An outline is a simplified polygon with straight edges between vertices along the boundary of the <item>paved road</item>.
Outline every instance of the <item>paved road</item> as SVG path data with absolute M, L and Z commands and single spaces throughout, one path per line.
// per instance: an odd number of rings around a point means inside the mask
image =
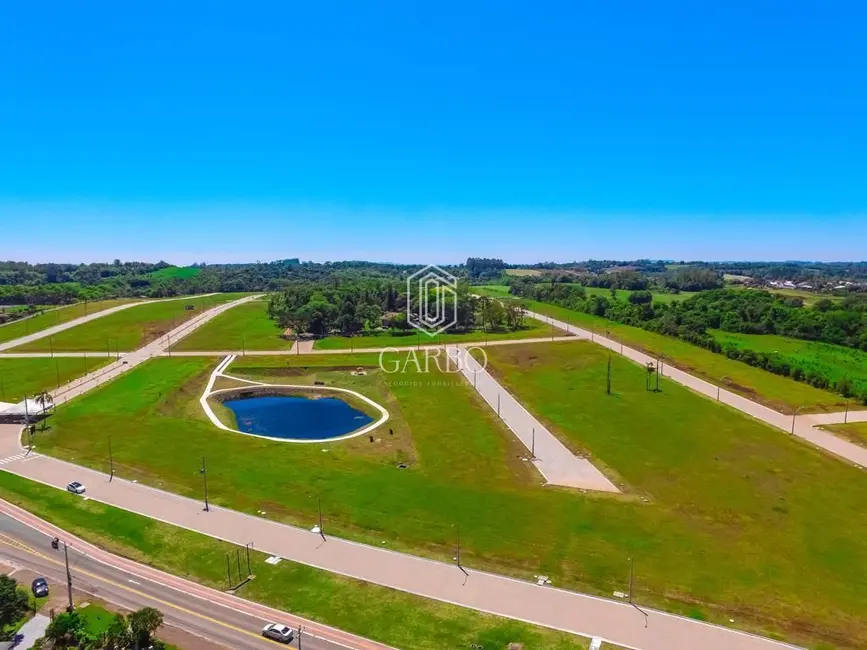
M 660 369 L 663 375 L 695 391 L 729 405 L 746 414 L 787 432 L 792 432 L 793 415 L 780 413 L 746 398 L 696 377 L 663 362 Z M 794 435 L 806 440 L 861 467 L 867 467 L 867 449 L 815 428 L 816 415 L 795 417 Z M 591 340 L 642 365 L 649 363 L 656 364 L 659 360 L 639 351 L 624 345 L 620 342 L 546 316 L 532 312 L 527 312 L 530 316 L 551 324 L 583 338 Z M 842 423 L 843 413 L 828 415 L 837 415 Z
M 155 300 L 128 303 L 100 311 L 51 327 L 41 330 L 32 334 L 9 341 L 0 344 L 0 352 L 20 346 L 30 342 L 51 336 L 63 331 L 102 317 L 127 309 L 144 304 L 149 304 L 153 302 L 161 302 L 205 297 L 216 294 L 211 293 L 192 296 L 184 296 Z
M 180 340 L 217 316 L 234 307 L 258 298 L 258 296 L 249 296 L 215 307 L 196 316 L 156 340 L 133 352 L 122 353 L 118 360 L 91 373 L 62 386 L 53 393 L 55 405 L 59 405 L 113 379 L 155 356 L 159 356 L 175 342 Z
M 72 480 L 82 481 L 87 487 L 89 498 L 240 545 L 252 542 L 257 550 L 354 578 L 481 611 L 586 636 L 597 636 L 617 645 L 646 650 L 768 650 L 791 647 L 778 642 L 654 610 L 648 610 L 647 625 L 644 615 L 624 602 L 604 599 L 465 568 L 466 574 L 458 566 L 348 541 L 329 536 L 324 543 L 320 536 L 309 531 L 215 506 L 205 513 L 201 502 L 116 477 L 110 484 L 108 475 L 38 454 L 25 456 L 18 445 L 19 428 L 11 425 L 0 425 L 0 469 L 61 489 Z
M 71 571 L 74 589 L 130 610 L 151 606 L 163 611 L 165 623 L 229 648 L 268 650 L 287 646 L 262 638 L 260 632 L 265 623 L 278 621 L 297 629 L 302 628 L 302 647 L 306 650 L 391 650 L 387 646 L 335 629 L 158 571 L 154 569 L 111 554 L 84 542 L 65 532 L 8 503 L 0 501 L 0 558 L 11 564 L 28 568 L 48 579 L 54 592 L 66 594 L 66 578 L 62 550 L 53 551 L 49 541 L 56 536 L 68 543 Z M 298 648 L 297 639 L 290 647 Z
M 468 351 L 465 346 L 448 347 L 447 353 L 464 376 L 480 395 L 531 453 L 535 451 L 534 463 L 548 484 L 606 492 L 621 492 L 616 486 L 586 458 L 576 456 L 537 419 L 494 379 Z

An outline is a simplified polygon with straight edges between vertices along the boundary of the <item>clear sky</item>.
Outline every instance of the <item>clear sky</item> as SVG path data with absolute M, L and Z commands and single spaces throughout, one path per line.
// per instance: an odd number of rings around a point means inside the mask
M 723 2 L 620 2 L 616 0 L 552 2 L 360 2 L 78 1 L 8 0 L 0 3 L 0 258 L 63 261 L 161 258 L 174 263 L 267 260 L 287 257 L 450 263 L 472 255 L 498 256 L 513 262 L 596 258 L 749 259 L 867 259 L 867 6 L 864 2 L 731 0 Z

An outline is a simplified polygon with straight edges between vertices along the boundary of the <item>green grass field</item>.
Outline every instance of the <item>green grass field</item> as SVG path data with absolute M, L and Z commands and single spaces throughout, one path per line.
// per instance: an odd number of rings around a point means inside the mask
M 251 556 L 255 578 L 238 592 L 240 597 L 259 602 L 406 650 L 441 650 L 445 638 L 449 639 L 449 647 L 470 648 L 475 642 L 488 650 L 508 650 L 510 643 L 522 643 L 525 650 L 580 650 L 588 648 L 587 639 L 469 610 L 340 576 L 285 560 L 274 566 L 265 563 L 266 554 L 253 552 Z M 77 499 L 62 492 L 0 471 L 0 496 L 107 550 L 217 589 L 226 589 L 225 558 L 227 553 L 235 553 L 236 546 L 93 501 Z M 105 624 L 106 611 L 93 605 L 80 611 L 94 628 Z M 615 646 L 605 644 L 604 650 L 616 650 Z
M 853 586 L 867 581 L 867 521 L 858 514 L 867 492 L 861 472 L 758 422 L 742 418 L 725 407 L 696 396 L 673 382 L 664 381 L 661 393 L 646 392 L 642 368 L 619 357 L 613 358 L 613 395 L 605 395 L 606 351 L 588 342 L 534 346 L 512 346 L 488 349 L 491 369 L 526 406 L 548 423 L 572 449 L 591 452 L 596 461 L 615 469 L 630 490 L 647 496 L 660 521 L 655 542 L 663 527 L 685 528 L 705 538 L 704 548 L 681 548 L 681 572 L 697 551 L 712 559 L 719 574 L 708 574 L 692 585 L 689 592 L 738 594 L 741 604 L 760 603 L 783 614 L 832 625 L 837 606 L 856 637 L 862 646 L 867 638 L 867 592 Z M 859 577 L 847 574 L 857 564 Z M 858 494 L 841 495 L 840 490 L 855 490 Z M 802 577 L 810 574 L 809 587 Z M 604 535 L 599 524 L 595 532 Z
M 78 358 L 56 358 L 0 358 L 0 401 L 17 403 L 23 399 L 25 394 L 31 397 L 43 390 L 53 392 L 57 387 L 106 365 L 114 360 L 106 357 Z
M 188 279 L 196 276 L 201 272 L 201 268 L 197 267 L 175 267 L 174 266 L 161 269 L 148 274 L 148 277 L 154 279 Z
M 473 292 L 483 295 L 500 298 L 519 298 L 509 293 L 509 287 L 505 285 L 477 285 L 472 287 Z M 684 300 L 696 294 L 696 292 L 681 292 L 676 294 L 654 291 L 652 293 L 654 301 L 668 303 Z M 585 287 L 586 295 L 591 296 L 596 295 L 611 298 L 610 290 L 606 288 L 596 287 Z M 633 292 L 629 290 L 616 289 L 616 299 L 621 300 L 628 300 L 628 298 Z
M 0 344 L 9 341 L 91 314 L 116 306 L 136 301 L 137 299 L 125 298 L 84 303 L 78 303 L 49 311 L 33 317 L 13 322 L 0 326 Z
M 183 298 L 166 301 L 160 301 L 132 307 L 63 331 L 52 337 L 40 339 L 15 348 L 15 352 L 73 351 L 127 351 L 134 350 L 158 338 L 178 325 L 212 307 L 239 298 L 245 294 L 220 294 L 199 298 Z M 185 310 L 186 305 L 195 305 L 195 310 Z
M 800 407 L 803 412 L 820 412 L 843 410 L 846 401 L 840 396 L 763 370 L 709 351 L 681 340 L 630 326 L 620 324 L 595 316 L 536 301 L 528 301 L 528 309 L 601 334 L 608 331 L 615 340 L 622 340 L 625 345 L 644 351 L 656 357 L 664 355 L 666 362 L 690 373 L 782 412 L 790 413 Z
M 823 427 L 831 432 L 843 438 L 860 445 L 867 447 L 867 423 L 861 422 L 859 423 L 853 423 L 833 425 Z
M 291 348 L 293 341 L 281 338 L 282 331 L 273 320 L 267 316 L 267 300 L 256 300 L 231 309 L 220 315 L 185 338 L 171 349 L 177 350 L 278 350 Z
M 538 276 L 542 274 L 541 270 L 531 269 L 506 269 L 504 274 L 518 277 L 531 276 Z
M 660 395 L 644 392 L 644 370 L 615 356 L 615 396 L 607 399 L 598 387 L 606 356 L 590 343 L 570 342 L 490 348 L 498 372 L 508 372 L 511 389 L 559 429 L 569 445 L 592 451 L 593 458 L 627 485 L 627 496 L 617 497 L 543 487 L 533 468 L 519 458 L 526 452 L 463 381 L 440 372 L 387 374 L 375 366 L 378 354 L 292 357 L 239 357 L 229 374 L 290 383 L 318 381 L 357 389 L 386 407 L 393 416 L 374 444 L 362 439 L 312 445 L 293 445 L 216 430 L 201 414 L 198 398 L 215 360 L 196 358 L 158 358 L 59 411 L 49 432 L 37 434 L 39 451 L 105 470 L 108 431 L 125 433 L 112 438 L 115 468 L 121 476 L 197 498 L 202 488 L 196 471 L 202 454 L 208 457 L 210 495 L 214 503 L 306 526 L 315 521 L 320 494 L 328 530 L 347 538 L 447 560 L 453 555 L 455 523 L 460 525 L 464 564 L 527 578 L 543 572 L 558 585 L 606 595 L 625 590 L 629 556 L 637 558 L 636 591 L 638 601 L 720 623 L 732 618 L 743 628 L 852 649 L 867 642 L 867 594 L 857 586 L 867 579 L 867 522 L 859 515 L 867 490 L 859 471 L 720 405 L 666 382 Z M 509 354 L 528 354 L 524 375 L 512 374 Z M 366 377 L 351 376 L 357 366 L 371 367 Z M 396 469 L 398 461 L 409 461 L 409 470 Z
M 475 285 L 471 287 L 471 292 L 481 295 L 487 295 L 492 297 L 509 298 L 515 298 L 509 292 L 509 285 Z
M 815 371 L 833 381 L 848 377 L 860 390 L 867 389 L 867 352 L 832 344 L 807 341 L 775 335 L 756 335 L 735 333 L 718 330 L 708 330 L 710 334 L 722 345 L 771 354 L 777 354 L 782 359 L 807 371 Z
M 447 332 L 433 336 L 429 336 L 416 330 L 411 330 L 405 335 L 393 335 L 386 333 L 365 336 L 351 337 L 331 336 L 314 341 L 314 349 L 325 350 L 375 348 L 453 344 L 468 342 L 479 342 L 539 338 L 563 336 L 564 332 L 532 318 L 525 318 L 525 328 L 517 330 L 485 332 L 477 329 L 466 333 L 451 333 Z

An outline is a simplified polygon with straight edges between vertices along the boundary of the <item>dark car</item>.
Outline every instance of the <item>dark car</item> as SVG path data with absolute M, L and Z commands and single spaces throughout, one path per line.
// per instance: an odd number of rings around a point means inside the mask
M 48 596 L 49 592 L 49 587 L 47 582 L 45 578 L 40 577 L 33 580 L 31 588 L 32 592 L 35 597 L 43 597 Z

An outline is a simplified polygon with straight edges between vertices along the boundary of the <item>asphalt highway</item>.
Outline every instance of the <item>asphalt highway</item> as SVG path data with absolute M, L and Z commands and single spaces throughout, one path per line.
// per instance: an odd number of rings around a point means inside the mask
M 68 547 L 73 589 L 130 610 L 148 606 L 158 609 L 163 613 L 166 625 L 179 628 L 204 639 L 217 646 L 246 650 L 274 650 L 281 647 L 299 648 L 297 639 L 288 646 L 261 637 L 261 628 L 268 622 L 282 622 L 299 630 L 292 619 L 265 619 L 249 611 L 208 598 L 207 592 L 211 590 L 198 585 L 194 594 L 112 565 L 109 553 L 96 558 L 72 541 Z M 51 548 L 51 537 L 5 514 L 0 514 L 0 561 L 29 570 L 46 577 L 54 594 L 66 594 L 66 579 L 63 545 L 57 551 Z M 313 633 L 305 633 L 302 628 L 301 647 L 305 650 L 345 650 L 349 648 L 368 648 L 370 642 L 360 638 L 358 644 L 338 642 L 320 637 Z M 129 566 L 130 561 L 118 558 L 120 565 Z

